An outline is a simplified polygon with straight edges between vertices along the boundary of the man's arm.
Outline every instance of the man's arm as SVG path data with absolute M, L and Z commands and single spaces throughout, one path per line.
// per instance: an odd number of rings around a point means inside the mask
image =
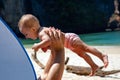
M 52 31 L 49 31 L 48 35 L 50 36 L 51 40 L 51 54 L 49 59 L 44 70 L 43 76 L 44 74 L 45 78 L 44 76 L 45 80 L 61 80 L 63 74 L 64 68 L 64 57 L 65 59 L 64 50 L 64 43 L 63 45 L 64 40 L 63 42 L 64 37 L 61 33 L 60 31 L 54 31 L 56 32 Z
M 52 42 L 51 46 L 52 54 L 54 55 L 54 59 L 53 64 L 50 69 L 47 77 L 48 80 L 61 80 L 63 74 L 64 68 L 64 60 L 65 56 L 64 52 L 65 54 L 64 49 L 64 43 L 63 45 L 64 40 L 63 42 L 64 35 L 61 35 L 63 34 L 59 31 L 53 31 L 55 30 L 49 32 L 49 36 L 51 36 L 51 40 Z

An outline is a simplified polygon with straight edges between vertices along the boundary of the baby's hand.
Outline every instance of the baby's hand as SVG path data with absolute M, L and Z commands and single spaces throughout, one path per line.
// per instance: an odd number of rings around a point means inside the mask
M 36 43 L 32 46 L 32 50 L 33 48 L 35 52 L 37 52 L 39 48 L 37 43 Z

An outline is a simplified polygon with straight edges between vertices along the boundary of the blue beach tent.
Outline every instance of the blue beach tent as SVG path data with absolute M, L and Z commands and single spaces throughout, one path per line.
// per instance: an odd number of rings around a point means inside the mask
M 13 32 L 1 17 L 0 20 L 0 80 L 37 80 L 34 68 L 33 67 L 32 63 L 26 51 L 25 50 L 25 49 L 16 36 Z

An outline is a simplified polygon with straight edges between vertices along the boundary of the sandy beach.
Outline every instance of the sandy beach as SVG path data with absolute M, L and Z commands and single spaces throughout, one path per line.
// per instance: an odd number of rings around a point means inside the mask
M 108 55 L 109 60 L 109 64 L 107 68 L 103 68 L 104 72 L 105 71 L 120 70 L 120 46 L 92 46 L 94 47 L 101 51 L 103 53 Z M 106 77 L 94 76 L 93 77 L 82 75 L 78 75 L 71 73 L 70 73 L 65 70 L 64 71 L 64 72 L 62 80 L 120 80 L 120 72 L 108 75 L 104 76 Z M 70 58 L 70 59 L 67 65 L 82 66 L 89 67 L 89 65 L 80 57 L 79 57 L 74 53 L 67 49 L 65 49 L 65 56 Z M 26 52 L 27 51 L 32 62 L 36 72 L 37 76 L 37 77 L 42 73 L 43 69 L 42 69 L 35 63 L 36 62 L 32 60 L 31 55 L 32 53 L 33 55 L 33 50 L 29 48 L 26 48 Z M 45 65 L 47 60 L 49 56 L 50 51 L 49 50 L 45 53 L 40 50 L 39 50 L 37 54 L 37 58 Z M 97 65 L 98 64 L 99 66 L 103 66 L 103 64 L 99 59 L 92 55 L 90 55 Z

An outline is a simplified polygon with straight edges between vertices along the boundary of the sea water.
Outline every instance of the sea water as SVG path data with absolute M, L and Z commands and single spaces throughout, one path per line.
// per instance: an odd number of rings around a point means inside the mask
M 120 31 L 113 31 L 109 32 L 104 32 L 96 33 L 82 34 L 79 35 L 82 40 L 86 43 L 90 45 L 115 45 L 119 46 L 120 44 Z

